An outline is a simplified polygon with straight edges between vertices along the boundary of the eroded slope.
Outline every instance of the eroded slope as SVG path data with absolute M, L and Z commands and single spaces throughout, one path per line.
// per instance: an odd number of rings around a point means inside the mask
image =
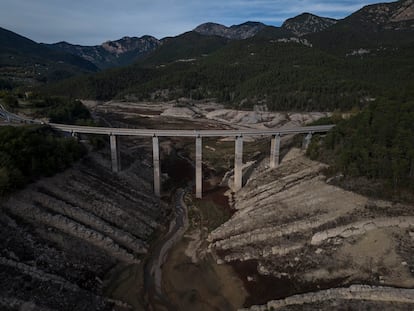
M 322 173 L 325 165 L 309 160 L 298 150 L 293 150 L 287 155 L 279 168 L 271 170 L 264 165 L 234 197 L 234 207 L 238 210 L 231 219 L 210 234 L 211 247 L 221 259 L 239 266 L 243 263 L 256 266 L 257 274 L 294 285 L 293 293 L 302 293 L 312 290 L 357 284 L 364 284 L 410 288 L 414 287 L 414 263 L 412 255 L 414 248 L 414 215 L 412 207 L 375 200 L 350 192 L 329 184 Z M 252 273 L 245 280 L 249 287 L 259 286 L 261 279 Z M 354 298 L 360 302 L 349 302 L 349 305 L 363 306 L 378 303 L 377 298 L 370 302 Z M 396 308 L 412 307 L 413 301 L 398 301 Z M 282 298 L 276 285 L 273 294 L 267 297 Z M 262 308 L 275 307 L 277 302 Z
M 73 168 L 51 178 L 41 180 L 9 198 L 2 204 L 0 222 L 1 243 L 0 264 L 0 310 L 18 310 L 24 306 L 41 309 L 64 310 L 110 310 L 114 302 L 102 296 L 103 276 L 117 263 L 137 263 L 148 250 L 148 242 L 158 225 L 162 211 L 160 204 L 152 195 L 152 173 L 149 168 L 135 162 L 119 174 L 111 173 L 107 155 L 93 154 Z

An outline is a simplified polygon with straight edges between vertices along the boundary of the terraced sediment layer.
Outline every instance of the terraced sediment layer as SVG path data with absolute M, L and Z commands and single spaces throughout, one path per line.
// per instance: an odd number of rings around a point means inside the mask
M 131 163 L 120 174 L 113 174 L 110 170 L 109 157 L 104 154 L 93 153 L 69 170 L 50 178 L 44 179 L 11 196 L 1 204 L 0 235 L 0 307 L 13 310 L 30 306 L 36 310 L 110 310 L 114 304 L 125 307 L 124 303 L 104 297 L 102 290 L 104 276 L 115 265 L 119 263 L 130 264 L 139 262 L 148 251 L 151 236 L 157 228 L 165 209 L 159 201 L 152 196 L 152 173 L 150 168 L 137 162 Z
M 412 254 L 414 247 L 414 210 L 412 206 L 372 199 L 339 188 L 328 183 L 323 173 L 325 165 L 306 158 L 301 150 L 295 149 L 287 154 L 280 167 L 271 170 L 264 161 L 247 182 L 246 186 L 234 195 L 234 208 L 238 210 L 231 219 L 209 234 L 210 248 L 217 257 L 217 262 L 232 262 L 239 270 L 251 295 L 245 305 L 263 304 L 267 301 L 286 297 L 286 291 L 278 285 L 282 282 L 291 289 L 288 294 L 302 294 L 311 291 L 349 285 L 354 283 L 393 287 L 414 288 L 414 262 Z M 374 306 L 379 302 L 375 299 L 355 299 L 346 300 L 345 305 L 349 303 L 351 310 L 355 305 L 362 308 Z M 266 282 L 265 294 L 261 297 L 255 294 L 254 288 L 262 286 Z M 414 307 L 413 301 L 405 301 L 397 308 Z M 380 291 L 387 294 L 387 288 Z M 268 308 L 276 304 L 267 304 Z M 253 264 L 255 269 L 248 269 Z

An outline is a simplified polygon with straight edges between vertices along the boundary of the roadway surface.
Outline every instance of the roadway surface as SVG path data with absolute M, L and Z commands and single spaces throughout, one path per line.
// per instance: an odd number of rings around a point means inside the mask
M 46 123 L 36 120 L 28 119 L 9 112 L 0 105 L 0 116 L 10 122 L 29 123 L 46 124 L 57 130 L 72 133 L 96 134 L 124 136 L 173 137 L 216 137 L 239 136 L 265 136 L 291 134 L 310 133 L 326 132 L 333 128 L 335 125 L 306 126 L 302 127 L 266 129 L 249 129 L 227 130 L 167 130 L 145 129 L 118 128 L 69 125 L 52 123 Z
M 309 133 L 326 132 L 335 126 L 333 125 L 307 126 L 303 127 L 268 129 L 250 129 L 228 130 L 167 130 L 145 129 L 117 128 L 80 126 L 48 123 L 51 127 L 65 132 L 76 133 L 103 134 L 110 135 L 133 136 L 144 136 L 185 137 L 213 137 L 236 136 L 264 136 L 290 134 Z

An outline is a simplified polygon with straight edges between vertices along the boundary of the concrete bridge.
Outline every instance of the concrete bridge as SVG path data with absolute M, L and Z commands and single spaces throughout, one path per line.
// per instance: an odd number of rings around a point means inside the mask
M 313 133 L 319 133 L 328 132 L 335 125 L 311 126 L 290 128 L 288 129 L 268 129 L 260 130 L 254 129 L 232 130 L 163 130 L 98 127 L 79 126 L 48 123 L 51 127 L 61 131 L 70 133 L 74 136 L 79 133 L 109 135 L 110 141 L 112 172 L 120 172 L 120 158 L 118 136 L 133 136 L 152 137 L 153 155 L 154 183 L 154 194 L 159 197 L 161 193 L 160 176 L 160 164 L 159 137 L 195 137 L 196 163 L 195 167 L 196 173 L 196 198 L 202 198 L 202 137 L 235 137 L 234 187 L 236 191 L 242 188 L 243 142 L 243 137 L 254 136 L 271 137 L 270 160 L 270 167 L 274 168 L 279 165 L 280 157 L 280 144 L 282 135 L 293 134 L 306 134 L 304 141 L 305 149 L 310 142 Z

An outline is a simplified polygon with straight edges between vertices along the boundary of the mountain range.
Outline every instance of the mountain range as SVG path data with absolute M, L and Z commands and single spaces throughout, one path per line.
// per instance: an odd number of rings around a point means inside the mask
M 193 30 L 175 37 L 168 37 L 159 40 L 151 36 L 135 37 L 128 37 L 94 46 L 84 46 L 61 42 L 53 44 L 40 44 L 4 29 L 0 29 L 0 78 L 5 78 L 20 82 L 24 80 L 53 82 L 80 73 L 91 73 L 113 67 L 125 66 L 135 63 L 143 67 L 148 67 L 176 62 L 190 61 L 209 55 L 235 41 L 241 41 L 240 46 L 252 39 L 273 40 L 280 42 L 294 42 L 312 46 L 336 55 L 349 55 L 359 50 L 370 51 L 389 45 L 395 46 L 412 44 L 414 28 L 414 0 L 403 0 L 397 2 L 369 5 L 341 20 L 318 16 L 308 13 L 304 13 L 285 21 L 280 28 L 257 22 L 249 22 L 228 27 L 214 23 L 201 24 Z
M 23 83 L 35 84 L 41 82 L 61 80 L 75 74 L 96 72 L 98 69 L 95 65 L 81 57 L 71 54 L 49 48 L 17 34 L 5 29 L 0 28 L 0 78 L 9 79 L 18 84 Z
M 53 44 L 46 44 L 44 45 L 55 50 L 76 55 L 92 63 L 101 69 L 123 66 L 130 64 L 149 56 L 149 60 L 156 58 L 160 58 L 166 61 L 171 61 L 179 55 L 161 56 L 167 51 L 178 51 L 188 49 L 187 53 L 182 51 L 180 57 L 185 58 L 210 52 L 218 46 L 221 46 L 229 40 L 243 40 L 257 35 L 270 29 L 279 32 L 281 37 L 287 36 L 287 37 L 322 31 L 332 24 L 335 20 L 306 13 L 297 17 L 287 20 L 282 27 L 273 27 L 257 22 L 246 22 L 239 25 L 233 25 L 229 27 L 219 24 L 210 22 L 202 24 L 191 31 L 175 37 L 167 37 L 159 40 L 152 36 L 134 37 L 127 37 L 114 41 L 108 41 L 96 46 L 86 46 L 76 45 L 65 42 L 60 42 Z M 201 36 L 216 37 L 221 37 L 228 40 L 222 40 L 215 38 L 204 38 Z M 199 49 L 200 45 L 204 45 L 206 48 Z M 165 43 L 167 47 L 160 47 Z M 156 55 L 149 55 L 154 51 Z M 198 52 L 190 50 L 199 50 Z
M 151 36 L 143 36 L 141 37 L 124 37 L 115 41 L 108 41 L 96 46 L 87 46 L 75 45 L 65 42 L 60 42 L 53 44 L 46 44 L 44 45 L 55 50 L 79 56 L 97 66 L 98 68 L 103 69 L 119 66 L 124 66 L 134 62 L 142 58 L 154 50 L 161 45 L 161 41 Z

